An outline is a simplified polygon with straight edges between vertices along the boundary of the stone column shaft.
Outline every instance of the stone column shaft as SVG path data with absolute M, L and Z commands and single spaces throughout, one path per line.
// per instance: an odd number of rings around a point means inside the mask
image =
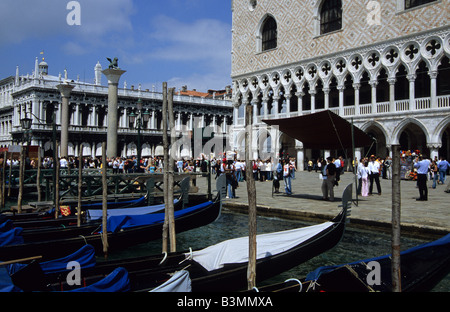
M 74 87 L 68 84 L 61 84 L 57 86 L 57 87 L 61 94 L 62 98 L 61 111 L 60 122 L 61 126 L 60 151 L 60 157 L 68 157 L 68 148 L 69 126 L 70 122 L 69 121 L 69 101 L 71 92 Z
M 107 141 L 107 157 L 112 158 L 117 156 L 118 136 L 118 85 L 120 78 L 126 71 L 118 69 L 108 69 L 103 71 L 103 74 L 107 77 L 109 89 L 108 90 L 108 118 Z

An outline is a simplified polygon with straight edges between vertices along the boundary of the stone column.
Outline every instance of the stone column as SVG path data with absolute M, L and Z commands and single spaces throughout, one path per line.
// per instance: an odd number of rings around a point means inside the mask
M 427 148 L 429 149 L 430 153 L 429 158 L 433 160 L 436 158 L 439 158 L 439 150 L 442 146 L 442 144 L 437 143 L 427 144 Z
M 305 95 L 304 92 L 297 92 L 296 95 L 298 99 L 298 113 L 297 111 L 298 116 L 304 115 L 303 114 L 303 96 Z
M 431 101 L 430 106 L 432 108 L 438 108 L 437 97 L 437 76 L 438 72 L 436 71 L 431 71 L 429 72 L 430 80 L 430 85 L 431 83 L 430 90 L 430 98 L 431 96 L 430 103 Z
M 339 86 L 337 88 L 339 92 L 339 114 L 340 116 L 344 116 L 344 94 L 345 86 L 343 85 Z
M 371 89 L 371 96 L 372 114 L 376 114 L 377 112 L 377 87 L 378 83 L 375 79 L 375 81 L 370 81 Z
M 56 86 L 61 94 L 62 99 L 61 110 L 60 125 L 61 123 L 60 154 L 61 157 L 68 157 L 68 148 L 69 126 L 70 122 L 69 121 L 69 101 L 71 92 L 74 87 L 68 84 L 61 84 Z
M 355 102 L 354 108 L 355 110 L 354 115 L 359 115 L 360 111 L 359 104 L 360 95 L 359 94 L 360 87 L 360 83 L 354 83 L 353 86 L 354 90 Z
M 312 114 L 315 113 L 315 105 L 316 107 L 315 102 L 316 91 L 315 89 L 311 89 L 310 91 L 309 89 L 309 93 L 311 98 L 311 112 Z
M 324 96 L 324 109 L 327 110 L 329 109 L 329 97 L 330 89 L 329 87 L 325 87 L 323 88 Z
M 414 111 L 415 109 L 415 83 L 416 75 L 414 74 L 410 74 L 412 75 L 408 75 L 407 77 L 409 81 L 409 109 L 410 111 Z
M 389 103 L 390 101 L 389 107 L 389 111 L 391 112 L 395 112 L 396 108 L 395 107 L 395 88 L 396 78 L 390 78 L 388 79 L 389 87 Z
M 118 136 L 118 85 L 120 78 L 126 71 L 118 69 L 107 69 L 102 72 L 108 78 L 108 84 L 109 88 L 108 93 L 108 118 L 107 141 L 107 157 L 112 158 L 117 156 Z

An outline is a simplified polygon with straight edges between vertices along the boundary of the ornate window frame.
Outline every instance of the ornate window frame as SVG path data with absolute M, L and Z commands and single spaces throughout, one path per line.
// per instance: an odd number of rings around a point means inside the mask
M 431 0 L 430 2 L 426 3 L 416 6 L 410 8 L 406 8 L 405 3 L 407 1 L 403 0 L 396 0 L 396 7 L 397 13 L 401 13 L 406 12 L 413 10 L 419 9 L 430 5 L 434 5 L 439 3 L 443 1 L 441 0 Z
M 329 32 L 323 33 L 321 31 L 321 15 L 323 4 L 324 4 L 326 0 L 316 0 L 313 9 L 313 33 L 314 37 L 318 37 L 327 35 L 332 34 L 336 32 L 342 31 L 344 25 L 343 24 L 343 12 L 344 14 L 343 5 L 344 5 L 341 0 L 341 14 L 342 12 L 341 21 L 341 27 L 340 29 Z
M 278 48 L 278 41 L 274 48 L 267 49 L 263 50 L 263 30 L 266 23 L 269 18 L 273 19 L 277 26 L 276 27 L 276 32 L 277 32 L 276 36 L 276 40 L 278 40 L 278 24 L 276 18 L 271 14 L 265 14 L 258 24 L 256 36 L 256 45 L 257 43 L 256 49 L 257 53 L 261 53 L 274 50 Z

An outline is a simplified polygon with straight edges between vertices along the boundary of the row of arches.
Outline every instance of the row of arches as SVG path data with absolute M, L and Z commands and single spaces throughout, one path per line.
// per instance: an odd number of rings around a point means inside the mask
M 429 130 L 430 126 L 419 119 L 413 118 L 405 118 L 392 128 L 392 125 L 387 122 L 367 121 L 359 127 L 374 139 L 374 144 L 363 148 L 361 152 L 362 156 L 373 154 L 384 158 L 390 155 L 391 149 L 391 145 L 400 145 L 401 150 L 418 150 L 422 153 L 432 158 L 441 156 L 447 159 L 450 157 L 450 116 L 441 119 L 437 126 L 431 131 Z M 306 158 L 318 158 L 323 157 L 325 151 L 311 150 L 305 150 L 301 143 L 278 131 L 269 127 L 257 127 L 254 131 L 254 137 L 252 147 L 252 158 L 266 160 L 270 158 L 275 159 L 286 156 L 295 157 L 300 160 Z M 235 137 L 234 148 L 242 158 L 245 152 L 245 131 L 239 131 Z M 351 156 L 351 151 L 330 151 L 337 156 L 344 155 Z

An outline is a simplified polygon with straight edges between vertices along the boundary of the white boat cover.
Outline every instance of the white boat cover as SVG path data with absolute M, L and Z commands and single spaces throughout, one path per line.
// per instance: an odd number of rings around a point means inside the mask
M 191 284 L 191 280 L 189 275 L 189 271 L 183 270 L 175 273 L 168 281 L 156 288 L 150 291 L 151 292 L 190 292 L 192 291 Z
M 187 258 L 192 257 L 192 259 L 203 266 L 206 270 L 211 271 L 221 268 L 226 264 L 239 263 L 243 263 L 248 262 L 249 246 L 248 236 L 240 238 L 228 240 L 204 249 L 185 254 Z M 322 224 L 280 232 L 257 235 L 257 259 L 275 255 L 286 251 L 307 240 L 325 229 L 336 224 L 332 222 L 326 222 Z

